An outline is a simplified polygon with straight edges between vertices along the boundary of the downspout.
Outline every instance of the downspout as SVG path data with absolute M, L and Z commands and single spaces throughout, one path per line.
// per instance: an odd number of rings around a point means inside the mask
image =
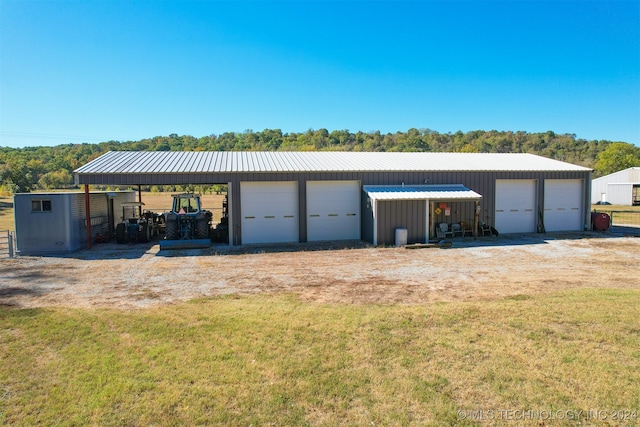
M 90 202 L 89 185 L 85 184 L 84 188 L 85 200 L 85 206 L 86 220 L 85 219 L 86 226 L 87 246 L 88 250 L 92 248 L 92 240 L 91 223 Z

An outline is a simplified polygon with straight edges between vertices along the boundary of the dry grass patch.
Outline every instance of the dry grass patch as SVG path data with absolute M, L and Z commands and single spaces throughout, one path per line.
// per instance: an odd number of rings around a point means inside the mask
M 7 230 L 15 231 L 14 219 L 13 196 L 0 196 L 0 231 Z
M 447 303 L 423 305 L 353 305 L 306 303 L 293 296 L 225 297 L 138 311 L 65 309 L 61 308 L 20 310 L 0 307 L 0 421 L 10 424 L 119 425 L 192 425 L 196 424 L 275 425 L 474 425 L 473 419 L 462 419 L 459 411 L 496 410 L 639 410 L 640 400 L 640 292 L 632 290 L 579 290 L 540 296 L 518 296 L 496 301 Z M 527 418 L 516 425 L 539 425 L 540 420 Z M 553 425 L 574 424 L 575 420 L 557 420 Z M 508 420 L 493 420 L 506 425 Z

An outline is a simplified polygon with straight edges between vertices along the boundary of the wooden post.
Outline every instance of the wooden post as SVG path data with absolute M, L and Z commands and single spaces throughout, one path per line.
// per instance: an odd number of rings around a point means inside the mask
M 138 202 L 141 203 L 142 203 L 141 194 L 141 186 L 142 185 L 138 184 Z M 139 217 L 143 216 L 142 215 L 142 205 L 141 205 L 137 208 L 139 208 Z
M 84 187 L 85 191 L 85 200 L 86 226 L 87 246 L 88 250 L 92 248 L 91 218 L 90 207 L 90 202 L 89 185 L 86 183 Z

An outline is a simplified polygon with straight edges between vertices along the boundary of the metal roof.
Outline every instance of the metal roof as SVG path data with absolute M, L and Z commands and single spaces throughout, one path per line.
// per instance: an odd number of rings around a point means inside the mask
M 460 184 L 451 184 L 448 185 L 366 185 L 362 188 L 372 200 L 470 200 L 478 200 L 482 198 L 481 195 Z
M 618 171 L 608 175 L 593 179 L 594 184 L 601 182 L 608 183 L 640 183 L 640 167 L 631 167 L 626 169 Z
M 86 174 L 205 173 L 280 172 L 377 172 L 468 171 L 591 171 L 587 168 L 531 154 L 519 153 L 436 153 L 414 152 L 175 152 L 111 151 L 73 171 L 80 175 Z

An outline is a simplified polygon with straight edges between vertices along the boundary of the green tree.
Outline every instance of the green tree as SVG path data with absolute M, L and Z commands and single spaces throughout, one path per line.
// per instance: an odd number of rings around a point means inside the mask
M 35 184 L 33 181 L 33 175 L 23 161 L 19 160 L 12 160 L 4 164 L 0 164 L 0 181 L 4 187 L 13 193 L 24 192 L 30 192 Z
M 640 148 L 628 143 L 617 142 L 611 144 L 605 149 L 598 154 L 595 166 L 596 171 L 601 175 L 605 175 L 632 167 L 640 166 Z
M 45 174 L 39 179 L 38 183 L 38 187 L 44 189 L 61 189 L 66 188 L 70 186 L 73 180 L 72 175 L 66 170 L 62 169 L 57 171 L 51 172 Z

